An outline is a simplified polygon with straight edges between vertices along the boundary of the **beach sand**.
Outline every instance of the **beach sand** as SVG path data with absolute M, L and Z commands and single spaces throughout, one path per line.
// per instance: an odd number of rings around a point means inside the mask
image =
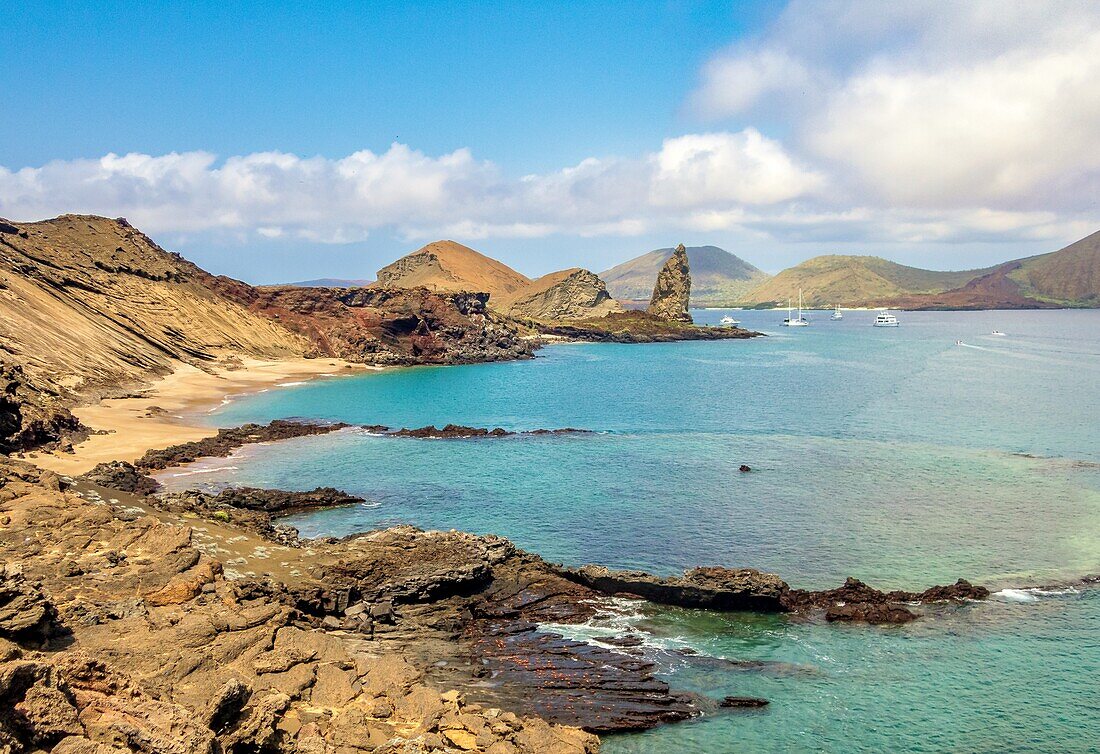
M 201 421 L 201 417 L 234 396 L 252 393 L 286 383 L 299 383 L 322 376 L 339 376 L 362 373 L 368 367 L 331 358 L 266 361 L 241 357 L 241 368 L 204 371 L 182 363 L 169 375 L 152 383 L 137 397 L 104 400 L 99 403 L 75 408 L 73 412 L 87 427 L 107 434 L 95 434 L 73 448 L 75 452 L 36 452 L 25 455 L 27 460 L 43 468 L 70 475 L 82 474 L 101 462 L 116 460 L 134 461 L 148 450 L 196 440 L 216 434 L 217 428 Z

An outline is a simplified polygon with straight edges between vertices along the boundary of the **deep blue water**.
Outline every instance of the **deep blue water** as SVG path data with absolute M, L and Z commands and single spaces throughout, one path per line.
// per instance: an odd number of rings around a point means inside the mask
M 530 362 L 397 370 L 281 388 L 232 402 L 210 419 L 222 425 L 295 416 L 403 426 L 454 423 L 521 430 L 570 426 L 595 430 L 593 435 L 448 441 L 377 438 L 355 430 L 246 450 L 165 480 L 171 486 L 250 484 L 303 489 L 327 483 L 363 495 L 368 505 L 316 513 L 291 520 L 305 534 L 343 534 L 396 523 L 501 534 L 551 559 L 673 572 L 696 564 L 749 565 L 777 572 L 795 586 L 826 587 L 850 574 L 882 587 L 918 588 L 963 576 L 999 589 L 1071 580 L 1100 568 L 1100 311 L 901 313 L 899 329 L 871 328 L 872 312 L 848 312 L 840 323 L 813 312 L 813 326 L 792 331 L 777 326 L 784 313 L 744 311 L 735 316 L 771 337 L 742 341 L 639 345 L 563 345 L 546 348 Z M 758 694 L 774 700 L 768 711 L 722 717 L 607 741 L 610 752 L 839 751 L 1091 751 L 1100 737 L 1100 607 L 1096 589 L 1050 594 L 1006 592 L 987 605 L 967 607 L 899 629 L 825 626 L 761 616 L 718 616 L 632 605 L 585 631 L 605 634 L 608 626 L 644 631 L 654 645 L 688 645 L 713 656 L 790 661 L 809 670 L 783 676 L 668 666 L 670 683 L 712 694 Z M 696 320 L 715 323 L 726 311 L 695 311 Z

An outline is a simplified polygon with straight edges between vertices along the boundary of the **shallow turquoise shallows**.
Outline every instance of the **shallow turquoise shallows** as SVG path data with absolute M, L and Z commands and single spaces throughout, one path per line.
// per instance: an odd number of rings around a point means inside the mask
M 582 638 L 625 629 L 643 634 L 652 647 L 691 647 L 709 657 L 781 662 L 761 672 L 664 660 L 663 675 L 673 686 L 712 695 L 756 695 L 773 701 L 765 711 L 727 715 L 605 740 L 605 752 L 903 751 L 1097 751 L 1100 734 L 1100 589 L 1080 587 L 1048 588 L 1100 571 L 1100 311 L 901 313 L 899 329 L 871 328 L 873 312 L 847 312 L 841 322 L 815 311 L 810 327 L 789 331 L 778 326 L 785 313 L 745 311 L 734 316 L 771 337 L 742 341 L 640 345 L 564 345 L 548 347 L 530 362 L 389 371 L 282 387 L 229 403 L 209 418 L 223 426 L 282 417 L 304 417 L 409 427 L 449 423 L 513 429 L 580 427 L 595 434 L 450 441 L 379 438 L 357 429 L 250 449 L 163 476 L 169 488 L 245 484 L 297 489 L 333 485 L 368 498 L 363 506 L 319 512 L 288 520 L 305 535 L 338 535 L 399 523 L 500 534 L 550 559 L 670 573 L 698 564 L 752 566 L 777 572 L 796 587 L 829 587 L 851 574 L 877 586 L 916 589 L 964 576 L 998 591 L 993 598 L 899 628 L 832 626 L 779 617 L 702 614 L 623 601 L 587 626 L 560 629 Z M 696 321 L 716 324 L 726 311 L 695 311 Z

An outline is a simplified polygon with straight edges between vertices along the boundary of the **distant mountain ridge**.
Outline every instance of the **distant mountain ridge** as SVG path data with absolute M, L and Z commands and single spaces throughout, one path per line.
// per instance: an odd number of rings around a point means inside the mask
M 360 279 L 319 278 L 317 279 L 291 282 L 286 284 L 287 285 L 298 287 L 317 287 L 342 288 L 363 287 L 372 284 L 374 280 Z
M 733 254 L 716 246 L 686 247 L 692 278 L 691 303 L 695 306 L 731 304 L 742 300 L 751 289 L 770 278 L 768 274 Z M 611 268 L 600 274 L 613 297 L 624 301 L 649 301 L 657 275 L 675 250 L 670 247 L 652 251 Z
M 783 271 L 749 291 L 740 303 L 747 306 L 781 305 L 802 291 L 805 304 L 812 307 L 851 306 L 891 306 L 910 309 L 959 309 L 1089 307 L 1100 306 L 1100 231 L 1057 251 L 1012 261 L 981 269 L 958 271 L 933 271 L 898 264 L 878 257 L 831 255 L 815 257 Z

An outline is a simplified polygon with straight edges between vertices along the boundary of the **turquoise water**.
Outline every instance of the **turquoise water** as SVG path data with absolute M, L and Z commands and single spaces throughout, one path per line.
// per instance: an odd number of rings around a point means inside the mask
M 839 323 L 818 312 L 811 327 L 786 332 L 777 313 L 744 311 L 737 317 L 772 336 L 745 342 L 553 346 L 530 362 L 392 371 L 276 389 L 230 403 L 210 418 L 221 425 L 294 416 L 405 426 L 454 423 L 515 429 L 572 426 L 596 430 L 594 435 L 446 441 L 377 438 L 355 430 L 246 450 L 164 479 L 169 486 L 248 484 L 295 488 L 332 484 L 368 498 L 366 506 L 320 512 L 291 520 L 304 534 L 342 534 L 397 523 L 498 533 L 553 560 L 672 572 L 695 564 L 749 565 L 775 571 L 796 586 L 827 587 L 851 574 L 881 587 L 919 588 L 963 576 L 998 589 L 1043 585 L 1100 570 L 1100 311 L 903 313 L 899 329 L 872 329 L 870 312 L 850 312 Z M 605 752 L 865 751 L 1093 751 L 1100 736 L 1100 595 L 1095 588 L 1054 593 L 1012 592 L 902 628 L 836 627 L 774 617 L 712 615 L 632 605 L 574 633 L 606 636 L 608 628 L 643 631 L 652 648 L 690 646 L 708 656 L 792 662 L 798 670 L 776 674 L 689 665 L 661 655 L 669 682 L 712 695 L 750 694 L 773 700 L 768 710 L 710 718 L 637 735 L 608 738 Z M 697 321 L 716 322 L 725 311 L 695 312 Z

